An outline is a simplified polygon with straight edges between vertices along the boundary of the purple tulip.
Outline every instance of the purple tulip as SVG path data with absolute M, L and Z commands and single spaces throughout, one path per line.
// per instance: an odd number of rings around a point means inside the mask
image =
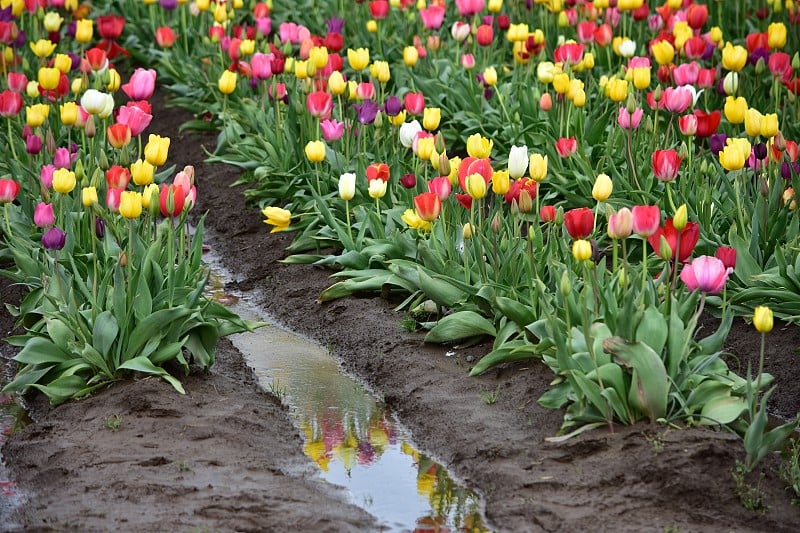
M 26 152 L 32 155 L 35 155 L 39 154 L 42 148 L 42 138 L 34 134 L 32 134 L 26 138 Z
M 709 139 L 709 148 L 712 154 L 717 154 L 725 148 L 727 139 L 727 134 L 712 134 Z
M 66 235 L 62 230 L 54 226 L 45 232 L 42 237 L 42 244 L 45 249 L 52 250 L 60 250 L 65 246 Z
M 330 18 L 325 20 L 327 25 L 328 33 L 341 33 L 344 28 L 345 24 L 345 20 L 334 15 Z
M 358 121 L 362 124 L 373 124 L 379 110 L 379 106 L 377 103 L 370 100 L 366 100 L 360 105 L 352 105 L 357 110 L 358 116 Z
M 388 116 L 393 117 L 399 114 L 403 109 L 403 103 L 398 96 L 392 95 L 386 101 L 384 105 L 384 111 Z
M 104 238 L 105 234 L 106 223 L 104 219 L 100 218 L 96 218 L 95 223 L 95 231 L 97 238 L 101 239 Z

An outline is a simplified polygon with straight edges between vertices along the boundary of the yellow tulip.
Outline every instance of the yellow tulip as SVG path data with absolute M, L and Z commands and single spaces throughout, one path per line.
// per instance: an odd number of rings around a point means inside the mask
M 727 170 L 731 171 L 742 169 L 749 154 L 749 147 L 746 156 L 738 143 L 731 143 L 729 142 L 719 154 L 720 164 Z M 730 142 L 733 139 L 729 139 Z M 748 142 L 748 148 L 750 143 Z
M 650 86 L 651 78 L 651 68 L 638 67 L 640 68 L 633 68 L 633 84 L 636 89 L 641 90 L 645 89 Z
M 61 77 L 61 71 L 56 68 L 41 67 L 38 71 L 38 82 L 42 89 L 47 90 L 53 90 L 57 88 Z
M 495 85 L 497 81 L 497 70 L 493 67 L 487 67 L 483 72 L 484 82 L 490 87 Z
M 370 73 L 373 78 L 377 79 L 380 83 L 384 83 L 388 82 L 391 78 L 390 70 L 388 62 L 384 61 L 374 61 L 370 67 Z
M 264 222 L 267 224 L 274 226 L 270 233 L 273 233 L 286 230 L 289 226 L 291 222 L 291 212 L 285 209 L 273 206 L 269 206 L 262 210 L 262 214 L 267 218 Z
M 768 333 L 773 329 L 773 312 L 769 307 L 763 306 L 759 306 L 755 308 L 753 318 L 753 324 L 757 331 L 763 334 Z
M 761 129 L 760 136 L 767 138 L 774 137 L 778 132 L 778 117 L 776 113 L 771 113 L 762 116 L 761 125 Z
M 305 149 L 305 154 L 310 163 L 317 163 L 321 162 L 325 160 L 326 153 L 326 149 L 325 144 L 321 141 L 318 140 L 314 141 L 310 141 L 306 144 Z
M 158 185 L 154 183 L 150 183 L 143 188 L 142 195 L 142 207 L 145 209 L 150 209 L 152 205 L 158 208 L 159 202 L 160 189 Z
M 682 204 L 675 212 L 673 219 L 673 225 L 676 230 L 681 231 L 685 228 L 688 223 L 688 212 L 686 204 Z
M 574 241 L 572 249 L 572 253 L 574 258 L 578 261 L 586 261 L 591 259 L 592 255 L 592 246 L 590 242 L 583 239 L 579 239 Z
M 148 142 L 145 146 L 144 151 L 145 159 L 154 166 L 163 166 L 166 161 L 170 143 L 170 138 L 166 137 L 162 137 L 154 134 L 149 134 Z
M 555 71 L 555 65 L 551 62 L 546 61 L 542 62 L 537 65 L 537 77 L 540 82 L 545 83 L 551 83 L 554 81 Z
M 606 173 L 601 173 L 596 178 L 592 191 L 593 198 L 598 202 L 606 201 L 610 196 L 613 190 L 613 183 L 610 177 Z
M 29 45 L 33 53 L 39 58 L 45 58 L 49 56 L 54 52 L 56 48 L 56 44 L 49 41 L 51 40 L 41 39 L 35 42 L 31 42 Z
M 745 66 L 748 56 L 747 49 L 741 46 L 734 46 L 729 40 L 725 45 L 722 51 L 722 64 L 725 69 L 738 72 Z
M 506 36 L 508 41 L 513 42 L 525 42 L 529 35 L 529 28 L 528 24 L 521 23 L 519 24 L 510 24 L 508 28 Z
M 468 137 L 467 142 L 467 151 L 469 156 L 481 159 L 490 157 L 493 145 L 493 141 L 483 137 L 477 133 Z
M 59 31 L 64 20 L 59 13 L 54 11 L 51 11 L 45 14 L 43 21 L 44 28 L 49 32 L 57 32 Z
M 66 54 L 57 54 L 54 59 L 53 67 L 57 68 L 60 72 L 66 74 L 71 70 L 72 63 L 72 59 Z
M 732 124 L 740 124 L 745 120 L 745 116 L 747 109 L 747 103 L 744 97 L 739 97 L 727 96 L 724 107 L 724 113 L 727 120 Z
M 540 182 L 544 180 L 548 171 L 548 159 L 547 155 L 542 156 L 541 154 L 535 153 L 530 155 L 529 164 L 530 178 L 537 182 Z
M 127 219 L 134 219 L 140 216 L 142 212 L 142 193 L 135 191 L 126 191 L 121 192 L 119 211 L 120 215 Z
M 50 106 L 46 104 L 34 104 L 26 107 L 26 122 L 31 128 L 41 126 L 49 115 Z
M 656 62 L 660 65 L 668 65 L 674 60 L 675 50 L 669 42 L 665 40 L 661 40 L 651 46 L 651 51 Z
M 90 19 L 82 19 L 76 21 L 75 36 L 76 41 L 85 44 L 89 43 L 92 39 L 93 35 L 93 21 Z
M 54 170 L 52 185 L 54 191 L 63 194 L 68 194 L 76 187 L 76 177 L 75 173 L 65 168 Z
M 622 79 L 612 78 L 609 81 L 605 89 L 607 96 L 613 101 L 618 103 L 626 100 L 628 92 L 628 82 Z
M 431 227 L 431 223 L 423 220 L 419 216 L 414 209 L 406 209 L 401 217 L 401 218 L 406 224 L 409 228 L 414 229 L 418 231 L 430 231 Z
M 377 31 L 377 21 L 373 20 L 369 20 L 366 24 L 366 28 L 369 33 L 376 33 Z
M 228 14 L 225 3 L 218 3 L 214 11 L 214 20 L 219 24 L 225 23 L 228 19 Z
M 241 56 L 248 56 L 254 54 L 255 50 L 255 41 L 251 39 L 244 39 L 240 44 L 239 50 Z M 326 53 L 325 60 L 327 63 L 327 49 L 324 49 Z M 323 63 L 323 67 L 325 66 Z
M 429 131 L 433 131 L 437 129 L 439 125 L 441 118 L 441 109 L 437 107 L 430 108 L 426 107 L 423 112 L 423 122 L 422 124 L 425 129 Z
M 561 72 L 560 73 L 554 74 L 552 82 L 553 87 L 555 91 L 559 94 L 565 94 L 569 89 L 570 84 L 570 80 L 568 74 Z
M 432 155 L 435 150 L 435 141 L 434 137 L 422 137 L 417 140 L 417 144 L 416 148 L 417 152 L 417 156 L 424 161 L 429 161 Z
M 359 48 L 355 50 L 349 48 L 347 52 L 348 62 L 351 68 L 356 71 L 361 71 L 369 65 L 369 56 L 370 58 L 369 50 L 365 48 Z
M 130 166 L 131 176 L 134 183 L 139 186 L 148 186 L 153 182 L 155 171 L 155 167 L 146 160 L 139 159 Z
M 234 92 L 236 88 L 237 82 L 237 73 L 226 69 L 222 73 L 218 81 L 218 88 L 222 94 L 228 95 Z
M 82 205 L 87 208 L 98 203 L 98 197 L 96 187 L 90 186 L 82 189 Z
M 487 190 L 486 182 L 481 174 L 475 173 L 467 176 L 465 181 L 466 191 L 472 199 L 479 200 L 485 197 Z
M 492 180 L 492 191 L 496 194 L 501 195 L 505 195 L 509 191 L 510 187 L 510 174 L 508 170 L 498 170 L 493 173 Z
M 106 89 L 110 92 L 114 92 L 120 89 L 121 83 L 121 77 L 119 73 L 116 69 L 110 68 L 108 71 L 108 82 L 106 85 Z
M 769 24 L 768 28 L 768 42 L 770 49 L 778 49 L 782 48 L 786 45 L 787 37 L 787 29 L 783 22 L 777 22 Z
M 330 90 L 331 94 L 336 96 L 344 94 L 347 85 L 341 72 L 339 71 L 333 71 L 330 75 L 328 79 L 328 89 Z
M 66 102 L 60 105 L 60 118 L 63 125 L 68 126 L 72 126 L 77 122 L 79 110 L 77 103 L 73 102 Z
M 388 118 L 390 122 L 393 126 L 401 126 L 405 121 L 407 115 L 405 110 L 403 110 L 397 115 L 392 117 L 388 117 Z
M 406 66 L 410 67 L 414 67 L 417 63 L 419 59 L 419 54 L 417 48 L 414 46 L 406 46 L 403 50 L 403 60 Z
M 744 118 L 744 124 L 747 135 L 754 137 L 759 136 L 761 132 L 762 115 L 759 111 L 753 108 L 749 108 L 745 113 Z

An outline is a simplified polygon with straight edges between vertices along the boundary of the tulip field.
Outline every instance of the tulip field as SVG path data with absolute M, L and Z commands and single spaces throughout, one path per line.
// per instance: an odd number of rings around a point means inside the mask
M 205 215 L 191 211 L 207 186 L 192 166 L 171 166 L 170 139 L 147 132 L 156 117 L 149 102 L 157 87 L 168 92 L 170 104 L 192 112 L 184 130 L 217 135 L 209 161 L 239 168 L 248 205 L 264 214 L 265 232 L 292 232 L 283 264 L 325 266 L 332 277 L 329 287 L 314 296 L 322 303 L 379 294 L 395 306 L 397 320 L 432 344 L 487 347 L 462 378 L 536 363 L 549 372 L 550 386 L 530 400 L 561 413 L 560 438 L 648 423 L 669 427 L 705 426 L 739 436 L 743 473 L 790 445 L 800 418 L 769 418 L 775 378 L 764 370 L 766 342 L 775 326 L 800 323 L 800 2 L 793 0 L 442 0 L 156 1 L 0 0 L 3 81 L 0 85 L 1 274 L 27 290 L 13 312 L 22 332 L 5 339 L 16 351 L 16 373 L 5 391 L 43 394 L 54 404 L 80 399 L 128 376 L 158 375 L 183 394 L 180 371 L 211 367 L 219 338 L 256 327 L 203 295 L 209 269 L 201 261 Z M 732 368 L 725 346 L 732 324 L 743 319 L 761 345 L 749 369 Z M 800 491 L 800 468 L 793 488 Z

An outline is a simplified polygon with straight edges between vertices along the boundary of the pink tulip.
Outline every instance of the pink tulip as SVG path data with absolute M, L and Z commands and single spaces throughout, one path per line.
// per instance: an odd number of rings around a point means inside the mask
M 608 222 L 608 235 L 613 239 L 623 239 L 629 237 L 632 231 L 633 217 L 632 213 L 627 207 L 623 207 L 616 213 L 610 215 Z
M 643 114 L 643 109 L 639 108 L 636 109 L 633 114 L 629 113 L 626 107 L 620 107 L 617 121 L 619 126 L 623 129 L 629 129 L 634 130 L 639 127 Z
M 419 10 L 419 14 L 426 29 L 433 30 L 437 30 L 441 27 L 445 13 L 445 7 L 437 5 L 433 5 L 427 8 Z
M 117 117 L 117 123 L 126 125 L 130 128 L 132 136 L 139 136 L 148 127 L 153 117 L 137 105 L 132 105 L 130 101 L 128 105 L 119 107 Z
M 109 210 L 114 213 L 118 213 L 120 205 L 122 189 L 109 188 L 106 195 L 106 204 Z
M 692 91 L 685 87 L 669 87 L 663 90 L 661 104 L 663 104 L 666 109 L 674 113 L 683 113 L 692 104 L 693 98 Z
M 34 217 L 33 217 L 35 225 L 40 228 L 46 228 L 52 226 L 55 220 L 54 208 L 52 204 L 41 202 L 35 206 Z
M 56 169 L 55 166 L 47 164 L 42 167 L 40 173 L 40 180 L 42 185 L 47 189 L 52 188 L 53 174 Z
M 0 179 L 0 203 L 9 203 L 13 201 L 17 196 L 19 192 L 20 188 L 19 183 L 11 179 Z
M 122 85 L 122 89 L 131 100 L 148 100 L 154 92 L 156 79 L 156 71 L 152 69 L 137 68 L 127 84 Z
M 312 117 L 325 118 L 329 117 L 333 107 L 333 102 L 331 94 L 323 91 L 314 91 L 316 92 L 309 93 L 306 99 L 307 108 Z
M 452 188 L 451 184 L 447 176 L 441 176 L 431 180 L 428 184 L 428 190 L 437 194 L 441 201 L 443 202 L 449 198 Z
M 707 294 L 717 294 L 721 292 L 733 268 L 726 268 L 723 262 L 715 257 L 705 256 L 696 257 L 690 264 L 684 266 L 680 275 L 681 279 L 686 285 L 688 289 L 693 291 L 698 289 Z
M 424 94 L 409 92 L 404 97 L 404 105 L 406 110 L 411 116 L 422 115 L 425 105 L 425 99 Z
M 696 133 L 698 124 L 696 115 L 692 114 L 684 115 L 679 117 L 679 127 L 682 134 L 688 136 L 694 136 Z
M 633 232 L 642 237 L 648 237 L 657 231 L 661 222 L 661 214 L 659 206 L 638 205 L 633 207 L 632 211 L 633 219 L 632 228 Z
M 570 156 L 574 154 L 577 150 L 577 141 L 575 137 L 568 138 L 559 138 L 555 144 L 558 155 L 565 158 Z
M 660 181 L 667 182 L 673 181 L 677 176 L 682 160 L 675 150 L 655 150 L 652 155 L 652 164 L 655 177 Z
M 71 156 L 68 148 L 61 147 L 56 149 L 54 156 L 53 163 L 56 169 L 66 168 L 67 169 L 71 168 Z
M 674 82 L 678 86 L 689 85 L 693 85 L 697 82 L 700 69 L 699 64 L 695 61 L 679 65 L 674 68 L 672 72 Z
M 455 3 L 458 9 L 461 16 L 465 17 L 469 17 L 483 10 L 485 6 L 485 0 L 455 0 Z
M 322 121 L 320 124 L 320 129 L 325 140 L 330 142 L 338 140 L 341 138 L 344 132 L 344 122 L 328 119 Z
M 272 75 L 272 62 L 274 58 L 273 54 L 266 54 L 258 52 L 251 57 L 250 63 L 253 75 L 255 77 L 260 80 L 264 80 L 269 79 Z

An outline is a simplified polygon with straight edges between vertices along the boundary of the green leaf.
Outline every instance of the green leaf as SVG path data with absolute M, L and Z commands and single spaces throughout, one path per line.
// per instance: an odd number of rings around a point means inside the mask
M 425 337 L 425 342 L 442 343 L 454 341 L 482 335 L 489 335 L 494 336 L 496 331 L 492 323 L 474 311 L 459 311 L 441 319 Z
M 650 421 L 654 422 L 666 415 L 669 386 L 668 377 L 663 362 L 649 345 L 639 342 L 631 343 L 620 337 L 610 337 L 604 341 L 603 346 L 605 351 L 612 354 L 622 365 L 632 370 L 632 378 L 628 396 L 630 404 L 649 417 Z
M 636 340 L 644 343 L 651 347 L 656 354 L 661 354 L 666 343 L 668 334 L 668 329 L 666 321 L 660 311 L 654 307 L 651 306 L 646 309 L 638 326 L 636 332 Z
M 86 382 L 82 377 L 75 375 L 68 375 L 53 380 L 48 385 L 32 384 L 31 387 L 40 391 L 46 395 L 52 405 L 57 405 L 73 397 L 87 386 Z
M 155 366 L 147 357 L 139 356 L 124 362 L 119 368 L 160 376 L 168 382 L 181 394 L 185 394 L 185 391 L 179 380 L 178 380 L 169 374 L 162 368 Z
M 744 412 L 747 407 L 746 401 L 742 398 L 730 396 L 717 395 L 717 396 L 709 400 L 704 404 L 701 412 L 702 418 L 700 422 L 703 425 L 729 424 L 736 420 Z
M 534 322 L 536 318 L 531 307 L 527 306 L 516 300 L 501 296 L 495 297 L 495 304 L 500 312 L 507 317 L 523 328 Z
M 104 358 L 103 355 L 90 345 L 87 344 L 83 346 L 81 353 L 82 358 L 93 367 L 100 370 L 100 372 L 110 379 L 114 379 L 114 373 L 109 364 Z
M 54 343 L 59 346 L 66 346 L 71 342 L 75 340 L 75 336 L 71 328 L 62 321 L 56 318 L 46 318 L 46 323 L 47 333 Z
M 104 311 L 96 317 L 93 329 L 93 346 L 103 358 L 107 358 L 110 350 L 116 339 L 119 332 L 119 328 L 117 320 L 110 311 Z
M 466 299 L 466 294 L 440 277 L 433 277 L 428 275 L 422 268 L 418 268 L 419 282 L 420 289 L 431 299 L 438 304 L 449 307 L 454 307 L 460 302 Z
M 128 345 L 124 353 L 124 360 L 132 360 L 138 353 L 149 339 L 155 336 L 161 331 L 170 328 L 173 322 L 184 318 L 192 313 L 192 310 L 184 308 L 171 308 L 157 311 L 138 323 L 130 334 L 128 341 Z
M 51 341 L 43 337 L 31 337 L 19 353 L 13 359 L 19 363 L 37 365 L 37 364 L 62 363 L 74 358 Z
M 479 360 L 469 373 L 470 376 L 476 376 L 484 372 L 493 366 L 504 363 L 508 363 L 540 357 L 542 356 L 537 350 L 535 345 L 528 345 L 523 348 L 518 348 L 502 347 L 492 351 Z

